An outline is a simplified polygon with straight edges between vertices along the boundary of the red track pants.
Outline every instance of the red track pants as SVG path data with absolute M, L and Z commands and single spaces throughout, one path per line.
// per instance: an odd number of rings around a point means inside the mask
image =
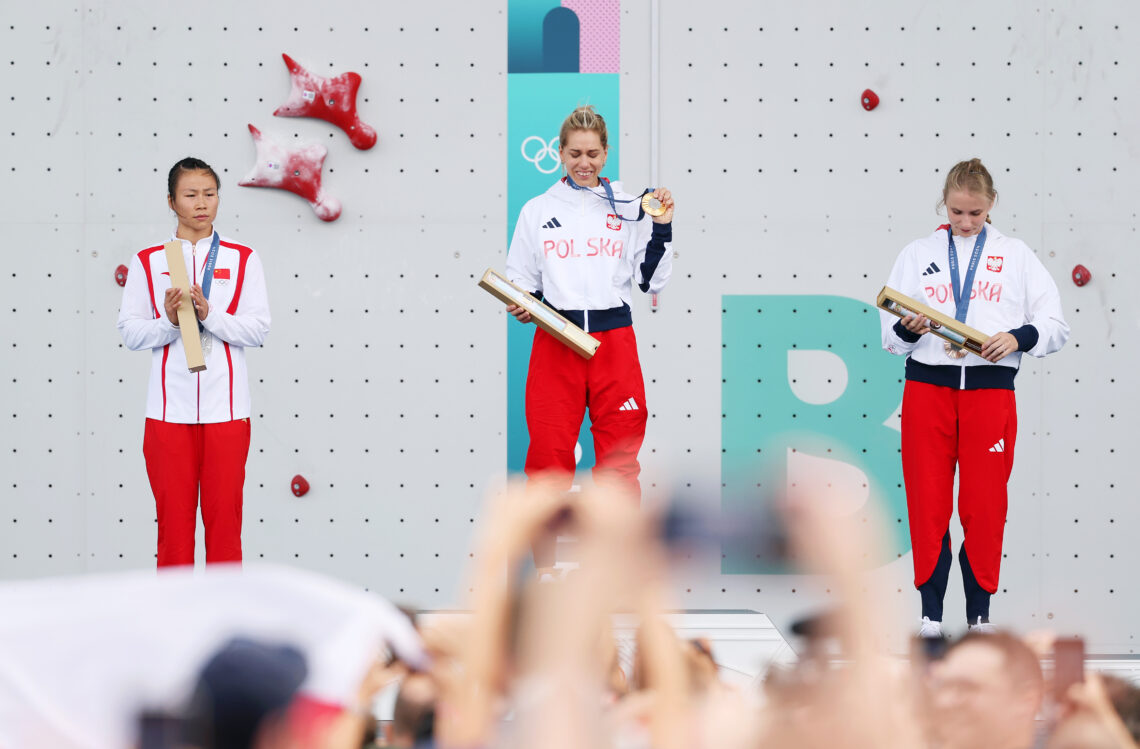
M 633 328 L 627 326 L 591 334 L 602 342 L 594 357 L 587 361 L 541 329 L 536 330 L 531 354 L 526 391 L 526 415 L 530 442 L 524 470 L 529 478 L 546 471 L 556 470 L 565 473 L 566 489 L 570 486 L 575 468 L 574 449 L 585 412 L 589 408 L 596 459 L 593 475 L 614 475 L 627 484 L 636 496 L 640 496 L 638 453 L 643 442 L 647 420 L 644 385 Z
M 1007 511 L 1007 483 L 1012 469 L 1017 425 L 1014 391 L 1001 389 L 960 390 L 913 381 L 905 382 L 902 412 L 902 460 L 912 545 L 916 588 L 931 579 L 953 511 L 955 466 L 959 468 L 958 514 L 963 527 L 965 552 L 980 587 L 991 593 L 997 592 L 1004 528 Z
M 200 495 L 205 537 L 207 563 L 242 561 L 241 536 L 243 493 L 245 466 L 250 440 L 250 420 L 246 419 L 207 424 L 179 424 L 146 419 L 143 449 L 147 470 L 156 503 L 158 527 L 157 567 L 194 564 L 196 520 Z

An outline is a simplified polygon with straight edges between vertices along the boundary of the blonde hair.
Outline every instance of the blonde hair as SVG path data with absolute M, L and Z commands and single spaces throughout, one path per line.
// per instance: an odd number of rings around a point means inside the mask
M 576 108 L 564 121 L 560 130 L 559 140 L 560 146 L 566 143 L 570 133 L 577 130 L 590 131 L 596 132 L 604 149 L 608 149 L 607 129 L 604 118 L 594 110 L 593 105 L 586 105 Z
M 938 211 L 945 207 L 945 201 L 951 191 L 961 191 L 976 195 L 983 196 L 992 202 L 997 200 L 997 193 L 990 173 L 978 158 L 973 158 L 967 161 L 961 161 L 951 168 L 947 175 L 941 200 L 937 204 Z M 986 222 L 991 222 L 987 214 Z

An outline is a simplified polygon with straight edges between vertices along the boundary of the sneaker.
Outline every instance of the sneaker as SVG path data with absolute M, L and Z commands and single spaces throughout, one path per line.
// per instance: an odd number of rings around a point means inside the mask
M 983 634 L 993 634 L 997 632 L 996 626 L 989 622 L 982 622 L 980 615 L 975 623 L 968 624 L 968 630 L 970 633 Z
M 942 638 L 943 634 L 941 621 L 931 621 L 928 617 L 924 616 L 921 621 L 918 637 L 923 638 L 937 639 Z

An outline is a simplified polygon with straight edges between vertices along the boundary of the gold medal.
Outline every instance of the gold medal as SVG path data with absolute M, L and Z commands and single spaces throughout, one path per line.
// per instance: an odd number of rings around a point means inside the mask
M 952 359 L 960 359 L 965 357 L 969 353 L 965 349 L 955 345 L 947 341 L 948 342 L 944 342 L 944 349 L 947 356 Z
M 641 206 L 643 211 L 648 215 L 655 217 L 659 217 L 665 214 L 666 210 L 665 206 L 661 201 L 654 197 L 652 193 L 647 193 L 642 197 Z

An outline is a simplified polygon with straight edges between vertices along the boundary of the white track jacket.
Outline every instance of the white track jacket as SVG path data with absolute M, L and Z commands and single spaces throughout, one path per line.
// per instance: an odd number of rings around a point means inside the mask
M 207 369 L 198 373 L 189 373 L 179 328 L 171 324 L 164 310 L 164 294 L 171 285 L 163 244 L 143 249 L 131 260 L 118 320 L 118 328 L 126 346 L 131 350 L 152 349 L 152 360 L 145 417 L 174 423 L 217 423 L 250 417 L 251 407 L 244 347 L 261 346 L 269 331 L 270 315 L 262 264 L 253 249 L 222 236 L 209 295 L 209 313 L 203 322 L 203 340 Z M 201 284 L 203 270 L 213 237 L 207 237 L 194 244 L 181 239 L 188 274 L 192 270 L 194 282 Z
M 507 260 L 507 278 L 530 292 L 536 292 L 550 305 L 587 332 L 613 329 L 631 325 L 631 283 L 636 283 L 643 292 L 657 293 L 666 285 L 672 269 L 672 224 L 654 224 L 648 216 L 639 221 L 623 221 L 613 212 L 601 187 L 590 190 L 571 188 L 563 179 L 524 205 L 516 225 Z M 640 205 L 637 201 L 617 204 L 618 214 L 634 217 Z M 621 191 L 620 183 L 612 183 L 616 200 L 636 198 Z
M 882 347 L 893 354 L 907 355 L 907 379 L 963 389 L 996 388 L 1013 389 L 1013 380 L 1020 365 L 1022 351 L 1039 358 L 1061 349 L 1071 332 L 1063 316 L 1057 285 L 1033 251 L 1022 241 L 1008 236 L 987 223 L 987 237 L 974 278 L 966 324 L 988 335 L 1009 331 L 1017 338 L 1019 350 L 992 364 L 973 354 L 957 360 L 946 355 L 943 339 L 930 334 L 918 336 L 903 328 L 897 316 L 881 311 Z M 948 226 L 943 226 L 927 237 L 910 242 L 899 255 L 886 285 L 953 318 L 956 310 L 948 263 Z M 960 284 L 964 281 L 976 237 L 954 237 Z

